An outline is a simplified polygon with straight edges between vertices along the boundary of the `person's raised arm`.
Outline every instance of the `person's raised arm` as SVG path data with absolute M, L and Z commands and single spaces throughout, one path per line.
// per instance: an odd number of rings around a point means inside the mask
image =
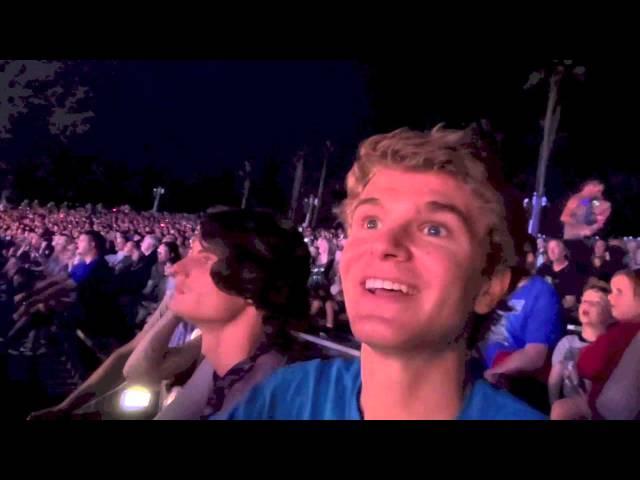
M 76 410 L 93 400 L 109 392 L 124 382 L 123 369 L 126 362 L 140 340 L 136 337 L 130 342 L 114 351 L 91 376 L 62 402 L 56 406 L 32 413 L 28 418 L 30 420 L 47 420 L 60 418 L 68 416 Z
M 564 239 L 578 239 L 588 237 L 594 235 L 602 229 L 611 212 L 611 203 L 603 198 L 604 186 L 599 182 L 590 182 L 570 198 L 562 212 L 560 219 L 564 226 Z M 592 226 L 584 223 L 582 212 L 587 207 L 583 206 L 584 202 L 591 202 L 595 200 L 593 207 L 594 222 Z
M 181 347 L 171 348 L 169 343 L 181 319 L 166 308 L 170 297 L 168 293 L 154 315 L 153 321 L 149 321 L 142 333 L 144 333 L 139 346 L 127 362 L 124 368 L 124 375 L 128 380 L 155 383 L 168 379 L 187 369 L 198 359 L 201 348 L 201 341 L 199 337 L 188 342 Z M 164 312 L 160 316 L 156 315 L 163 308 Z

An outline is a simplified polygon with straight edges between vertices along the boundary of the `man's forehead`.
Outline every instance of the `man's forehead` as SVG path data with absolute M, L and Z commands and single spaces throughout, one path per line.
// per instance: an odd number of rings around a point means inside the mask
M 367 199 L 366 203 L 377 203 L 383 206 L 389 205 L 399 201 L 409 201 L 415 204 L 418 209 L 425 210 L 456 211 L 465 217 L 481 232 L 485 227 L 484 216 L 480 215 L 479 202 L 468 185 L 449 174 L 434 171 L 420 172 L 384 168 L 380 168 L 375 171 L 370 181 L 363 190 L 360 196 L 360 200 Z
M 461 181 L 448 174 L 437 172 L 418 172 L 384 168 L 378 168 L 362 192 L 361 197 L 375 197 L 380 199 L 382 203 L 399 198 L 411 198 L 417 203 L 424 203 L 428 200 L 436 200 L 442 203 L 452 204 L 463 210 L 468 210 L 473 204 L 473 194 L 470 188 Z

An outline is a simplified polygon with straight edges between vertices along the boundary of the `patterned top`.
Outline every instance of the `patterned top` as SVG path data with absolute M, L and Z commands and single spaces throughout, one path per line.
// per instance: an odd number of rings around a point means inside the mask
M 255 366 L 257 361 L 263 356 L 271 352 L 273 348 L 268 342 L 263 341 L 251 356 L 237 364 L 221 377 L 214 370 L 213 375 L 213 387 L 208 397 L 207 402 L 202 418 L 205 419 L 219 412 L 222 408 L 229 392 L 236 384 L 244 379 L 252 371 Z

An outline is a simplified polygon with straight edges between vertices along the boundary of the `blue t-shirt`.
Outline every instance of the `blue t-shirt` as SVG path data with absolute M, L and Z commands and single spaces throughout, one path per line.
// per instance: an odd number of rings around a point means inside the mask
M 360 363 L 359 359 L 348 359 L 341 358 L 329 360 L 315 360 L 299 363 L 280 369 L 264 382 L 253 389 L 244 400 L 227 414 L 210 417 L 214 419 L 250 420 L 362 420 L 362 415 L 359 406 L 361 384 Z M 472 388 L 465 401 L 458 418 L 462 420 L 541 420 L 547 418 L 505 391 L 496 389 L 482 379 L 473 384 Z
M 525 284 L 518 288 L 509 296 L 508 303 L 512 310 L 511 312 L 497 312 L 498 318 L 481 346 L 482 355 L 488 368 L 492 365 L 498 352 L 512 352 L 523 348 L 528 344 L 534 343 L 547 345 L 551 351 L 563 335 L 562 310 L 560 299 L 554 288 L 540 276 L 531 276 Z
M 83 260 L 73 266 L 70 272 L 70 277 L 74 280 L 76 284 L 80 284 L 84 282 L 90 275 L 92 270 L 97 266 L 98 260 L 97 258 L 91 262 L 87 263 Z

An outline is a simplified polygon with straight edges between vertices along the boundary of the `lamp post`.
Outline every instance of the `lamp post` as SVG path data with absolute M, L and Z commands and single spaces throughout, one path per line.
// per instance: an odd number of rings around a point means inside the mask
M 160 198 L 165 192 L 165 191 L 164 187 L 159 186 L 153 189 L 154 199 L 153 211 L 155 214 L 158 210 L 158 209 Z

